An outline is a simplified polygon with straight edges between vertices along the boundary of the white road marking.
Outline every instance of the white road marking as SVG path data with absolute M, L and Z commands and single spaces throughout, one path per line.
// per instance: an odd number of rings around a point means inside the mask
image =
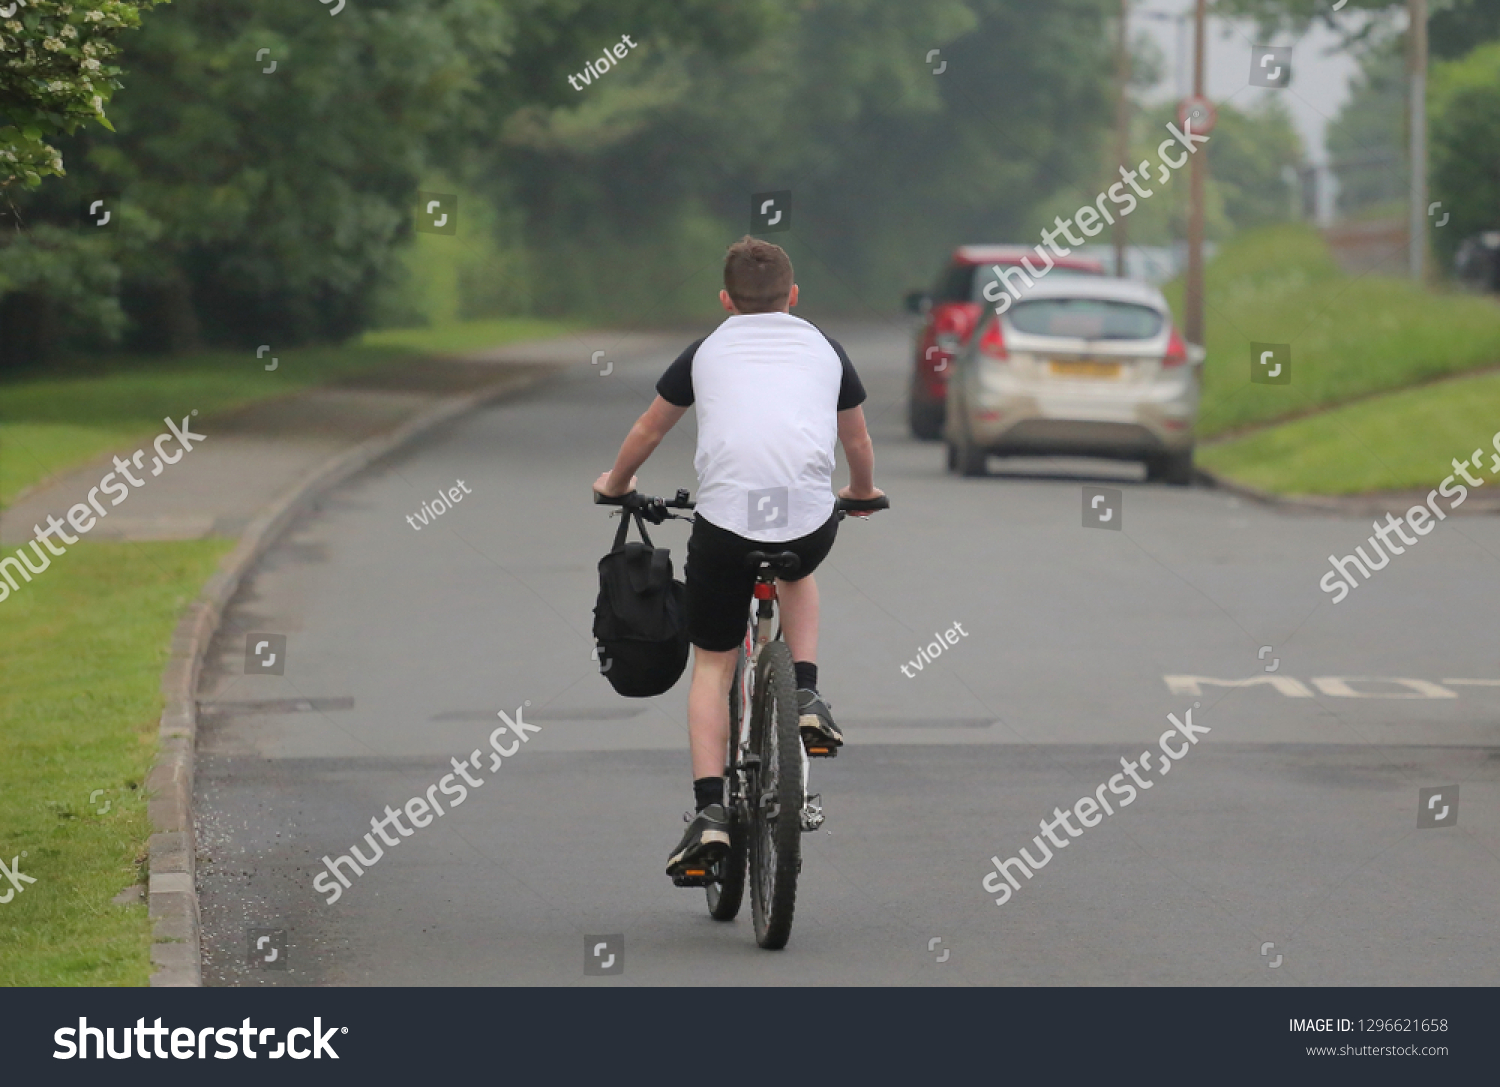
M 1311 678 L 1310 682 L 1325 696 L 1353 698 L 1404 698 L 1443 699 L 1458 698 L 1459 694 L 1443 685 L 1500 687 L 1500 679 L 1443 679 L 1441 683 L 1411 677 L 1323 676 Z M 1163 679 L 1172 695 L 1202 695 L 1204 685 L 1229 688 L 1241 688 L 1261 685 L 1271 687 L 1286 697 L 1303 698 L 1315 697 L 1313 692 L 1301 681 L 1289 676 L 1260 674 L 1243 679 L 1223 679 L 1193 675 L 1163 675 Z M 1352 683 L 1396 685 L 1407 689 L 1393 692 L 1379 692 L 1354 689 Z

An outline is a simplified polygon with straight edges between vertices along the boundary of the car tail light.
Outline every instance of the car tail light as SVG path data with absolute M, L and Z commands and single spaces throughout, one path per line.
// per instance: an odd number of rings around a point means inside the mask
M 1185 364 L 1189 360 L 1185 344 L 1175 326 L 1169 340 L 1167 351 L 1162 360 L 1162 367 L 1173 367 Z
M 1005 345 L 1000 321 L 997 316 L 985 329 L 978 344 L 979 352 L 986 357 L 994 359 L 1008 359 L 1008 353 Z
M 940 335 L 945 334 L 955 335 L 961 340 L 966 339 L 973 328 L 981 307 L 976 303 L 951 303 L 939 307 L 934 319 L 934 332 Z

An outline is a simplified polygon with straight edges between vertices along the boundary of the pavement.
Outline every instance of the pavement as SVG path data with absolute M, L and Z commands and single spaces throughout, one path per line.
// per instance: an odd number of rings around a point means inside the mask
M 1500 518 L 1452 518 L 1336 606 L 1317 588 L 1330 552 L 1347 553 L 1370 532 L 1365 517 L 1270 508 L 1218 490 L 1145 485 L 1138 467 L 1065 460 L 995 461 L 987 479 L 946 475 L 941 446 L 910 441 L 904 426 L 905 325 L 831 324 L 866 380 L 880 483 L 894 507 L 864 523 L 846 522 L 818 579 L 823 601 L 822 686 L 850 742 L 839 759 L 814 767 L 828 822 L 807 836 L 791 943 L 774 955 L 755 947 L 748 911 L 727 925 L 707 918 L 701 892 L 673 888 L 661 870 L 691 797 L 683 684 L 656 700 L 617 698 L 591 660 L 590 611 L 613 524 L 587 497 L 665 366 L 693 335 L 589 334 L 506 358 L 572 365 L 387 457 L 304 512 L 240 583 L 202 670 L 195 804 L 205 983 L 219 985 L 778 984 L 1199 985 L 1493 984 L 1500 961 L 1500 670 L 1493 625 L 1500 608 Z M 1040 851 L 1039 823 L 1102 787 L 1192 710 L 1195 743 L 1129 805 L 1070 836 L 998 906 L 993 861 Z M 470 753 L 475 786 L 437 818 L 421 810 L 331 905 L 313 884 L 323 864 L 365 844 L 371 821 L 425 796 Z M 657 494 L 694 486 L 691 412 L 643 470 L 642 487 Z M 1082 490 L 1118 488 L 1121 532 L 1084 528 Z M 489 739 L 502 711 L 540 729 L 492 770 Z M 966 634 L 917 672 L 918 650 L 958 623 Z M 687 529 L 670 523 L 652 533 L 681 566 Z M 269 634 L 285 639 L 277 675 L 250 651 Z M 407 520 L 456 487 L 463 499 L 423 524 Z
M 207 439 L 152 478 L 151 434 L 44 481 L 0 513 L 0 540 L 16 545 L 32 537 L 34 525 L 45 524 L 48 514 L 62 518 L 115 468 L 113 458 L 146 450 L 142 463 L 133 470 L 144 482 L 115 508 L 106 492 L 99 500 L 108 512 L 88 533 L 89 539 L 161 540 L 240 535 L 262 509 L 306 479 L 336 455 L 369 438 L 388 433 L 445 398 L 476 391 L 513 378 L 520 384 L 577 358 L 577 348 L 567 339 L 514 345 L 453 358 L 431 359 L 358 373 L 328 385 L 265 400 L 238 409 L 199 417 L 191 402 L 173 406 L 173 419 L 190 418 L 190 427 Z

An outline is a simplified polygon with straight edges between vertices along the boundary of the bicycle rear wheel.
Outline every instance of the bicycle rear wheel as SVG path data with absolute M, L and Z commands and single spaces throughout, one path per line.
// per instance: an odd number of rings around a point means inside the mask
M 725 805 L 730 821 L 730 850 L 718 863 L 719 879 L 705 887 L 709 913 L 714 920 L 729 921 L 736 917 L 742 905 L 747 865 L 746 829 L 747 825 L 746 805 L 738 784 L 740 766 L 739 747 L 742 719 L 742 685 L 748 661 L 746 651 L 743 646 L 737 659 L 729 701 L 730 730 L 725 775 Z
M 803 804 L 802 753 L 791 653 L 783 641 L 773 641 L 761 651 L 752 711 L 751 749 L 758 757 L 758 764 L 751 767 L 748 803 L 752 912 L 758 945 L 768 949 L 782 949 L 789 939 L 795 906 L 797 877 L 800 870 L 801 809 Z

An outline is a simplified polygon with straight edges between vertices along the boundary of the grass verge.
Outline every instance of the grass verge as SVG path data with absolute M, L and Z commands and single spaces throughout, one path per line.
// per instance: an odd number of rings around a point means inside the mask
M 0 654 L 6 662 L 6 682 L 0 692 L 0 857 L 20 857 L 20 869 L 35 881 L 0 908 L 0 986 L 145 985 L 150 977 L 150 930 L 146 904 L 118 906 L 110 898 L 141 879 L 150 827 L 142 784 L 155 754 L 161 708 L 160 680 L 174 624 L 233 543 L 223 538 L 180 542 L 139 543 L 81 541 L 0 604 Z
M 1452 458 L 1468 459 L 1476 447 L 1486 450 L 1485 464 L 1500 424 L 1500 372 L 1449 380 L 1367 400 L 1287 423 L 1198 451 L 1197 460 L 1203 467 L 1259 489 L 1282 494 L 1335 495 L 1415 488 L 1430 489 L 1452 472 Z
M 368 347 L 400 348 L 410 352 L 433 355 L 466 353 L 528 340 L 554 337 L 572 330 L 574 326 L 551 320 L 527 318 L 501 318 L 460 322 L 430 328 L 370 331 L 363 336 L 363 344 Z
M 355 371 L 392 364 L 415 355 L 456 353 L 560 334 L 571 326 L 526 317 L 467 322 L 425 329 L 381 331 L 367 334 L 363 342 L 337 347 L 302 348 L 267 353 L 265 359 L 277 358 L 277 370 L 268 373 L 252 352 L 205 351 L 173 356 L 103 356 L 74 360 L 40 374 L 24 374 L 0 384 L 0 509 L 9 504 L 25 489 L 76 463 L 161 432 L 162 419 L 170 410 L 182 415 L 193 409 L 208 414 L 320 384 Z
M 1500 363 L 1500 307 L 1488 298 L 1415 289 L 1407 280 L 1377 275 L 1349 276 L 1338 269 L 1320 235 L 1309 226 L 1289 225 L 1248 232 L 1226 243 L 1206 269 L 1206 317 L 1208 358 L 1204 370 L 1204 395 L 1198 430 L 1202 437 L 1295 416 L 1358 398 Z M 1251 384 L 1251 342 L 1291 345 L 1291 385 Z M 1181 281 L 1166 289 L 1176 311 L 1181 314 Z

